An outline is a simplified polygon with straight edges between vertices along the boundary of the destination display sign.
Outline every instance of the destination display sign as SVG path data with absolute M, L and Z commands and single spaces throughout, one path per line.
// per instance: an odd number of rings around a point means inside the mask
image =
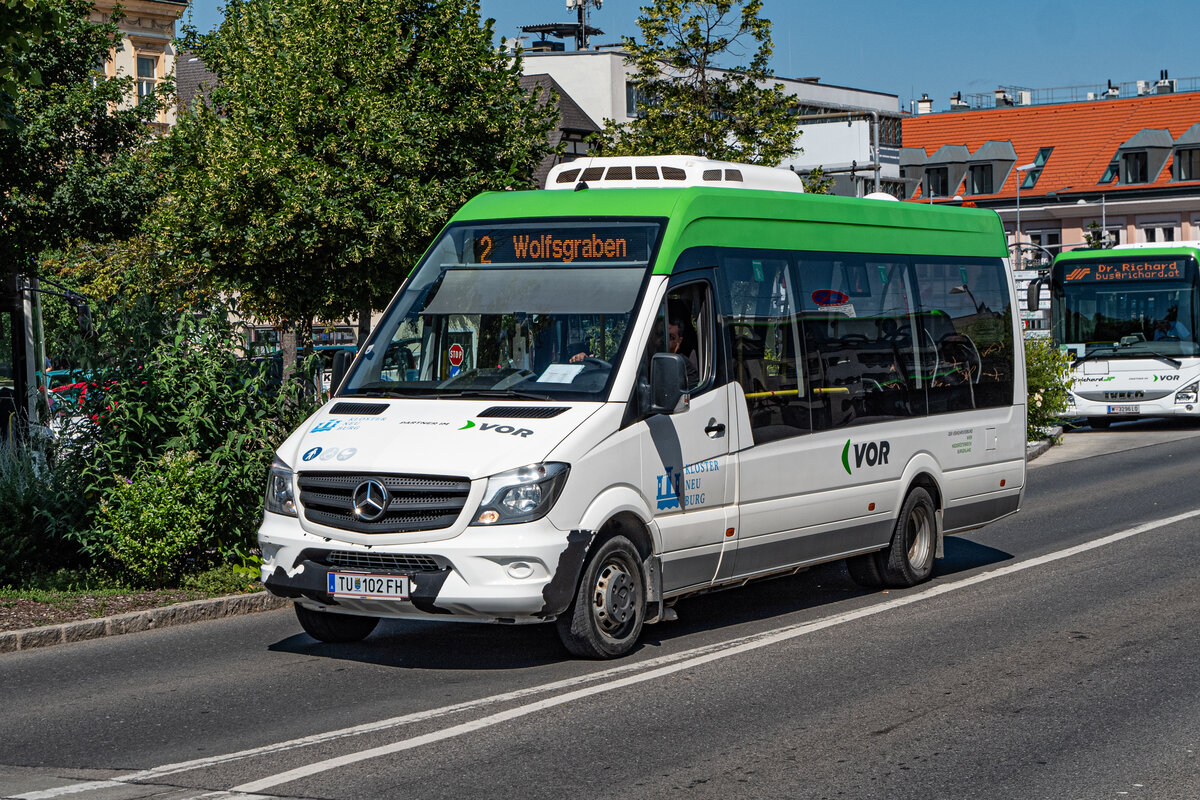
M 1189 259 L 1142 259 L 1087 262 L 1070 262 L 1063 265 L 1063 274 L 1062 278 L 1064 282 L 1093 282 L 1143 280 L 1184 280 L 1186 267 L 1191 263 Z
M 486 231 L 476 230 L 472 238 L 476 264 L 587 263 L 623 263 L 648 261 L 658 230 L 658 225 L 635 225 L 555 226 L 540 225 L 536 227 L 514 226 L 494 227 Z

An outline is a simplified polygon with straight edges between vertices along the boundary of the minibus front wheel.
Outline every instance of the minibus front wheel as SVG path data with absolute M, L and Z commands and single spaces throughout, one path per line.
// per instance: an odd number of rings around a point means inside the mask
M 600 543 L 585 568 L 572 605 L 556 622 L 558 633 L 566 649 L 577 657 L 604 659 L 622 656 L 631 651 L 638 641 L 646 614 L 646 589 L 642 560 L 633 544 L 625 536 L 617 535 Z

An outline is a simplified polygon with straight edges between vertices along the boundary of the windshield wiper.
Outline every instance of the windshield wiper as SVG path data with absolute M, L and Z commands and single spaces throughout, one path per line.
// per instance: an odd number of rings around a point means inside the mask
M 505 397 L 544 401 L 552 400 L 552 396 L 510 389 L 467 389 L 450 393 L 444 393 L 440 396 L 479 397 Z
M 1181 368 L 1182 362 L 1179 360 L 1161 353 L 1150 351 L 1145 354 L 1170 365 L 1177 369 Z
M 1182 364 L 1180 360 L 1158 352 L 1141 350 L 1137 351 L 1127 350 L 1121 353 L 1110 345 L 1109 349 L 1102 352 L 1091 352 L 1074 360 L 1071 365 L 1072 370 L 1084 362 L 1098 359 L 1117 358 L 1132 358 L 1149 357 L 1163 362 L 1177 369 L 1181 368 Z

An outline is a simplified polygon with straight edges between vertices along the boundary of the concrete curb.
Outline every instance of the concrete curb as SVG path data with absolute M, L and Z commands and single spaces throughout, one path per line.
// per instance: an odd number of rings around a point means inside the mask
M 290 600 L 265 592 L 237 595 L 185 602 L 163 607 L 113 616 L 8 632 L 0 632 L 0 654 L 98 638 L 180 625 L 194 622 L 281 608 L 290 604 Z
M 1041 440 L 1028 442 L 1027 447 L 1026 458 L 1027 462 L 1033 460 L 1048 450 L 1063 434 L 1063 428 L 1060 426 L 1055 426 L 1045 431 L 1047 437 Z

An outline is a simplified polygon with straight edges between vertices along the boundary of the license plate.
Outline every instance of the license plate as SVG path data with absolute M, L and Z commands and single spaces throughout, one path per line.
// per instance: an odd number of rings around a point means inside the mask
M 330 595 L 352 596 L 362 598 L 405 599 L 409 597 L 409 576 L 345 573 L 329 572 L 328 577 L 328 591 Z
M 1139 414 L 1139 405 L 1109 405 L 1107 408 L 1107 413 L 1114 414 Z

